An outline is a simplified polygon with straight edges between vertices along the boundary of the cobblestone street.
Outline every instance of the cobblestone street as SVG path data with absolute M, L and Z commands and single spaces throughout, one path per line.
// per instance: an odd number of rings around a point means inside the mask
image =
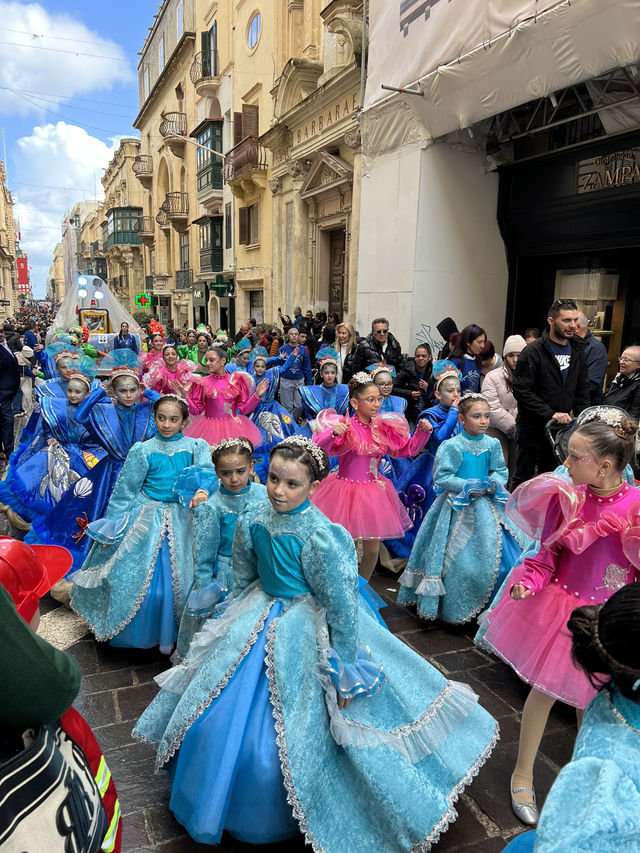
M 152 748 L 134 741 L 130 733 L 137 718 L 156 693 L 153 677 L 167 667 L 167 660 L 152 652 L 120 650 L 97 644 L 83 632 L 83 625 L 48 598 L 43 603 L 45 629 L 54 635 L 80 663 L 84 675 L 82 689 L 76 704 L 93 728 L 115 778 L 124 817 L 124 852 L 135 853 L 146 851 L 181 853 L 212 848 L 192 842 L 168 811 L 169 787 L 166 774 L 153 774 L 154 755 Z M 527 689 L 509 669 L 473 646 L 473 628 L 455 629 L 428 625 L 394 602 L 398 586 L 393 576 L 375 574 L 373 585 L 390 604 L 382 613 L 393 632 L 441 670 L 447 677 L 468 682 L 480 696 L 482 704 L 500 721 L 501 739 L 488 763 L 457 804 L 459 817 L 435 848 L 442 853 L 464 852 L 499 853 L 510 838 L 523 829 L 511 811 L 508 793 L 509 778 L 517 748 L 520 713 Z M 571 709 L 558 705 L 553 709 L 536 768 L 536 786 L 541 803 L 561 766 L 570 758 L 575 734 L 575 716 Z M 225 853 L 256 850 L 225 835 L 219 849 Z M 260 849 L 296 853 L 306 848 L 301 839 Z

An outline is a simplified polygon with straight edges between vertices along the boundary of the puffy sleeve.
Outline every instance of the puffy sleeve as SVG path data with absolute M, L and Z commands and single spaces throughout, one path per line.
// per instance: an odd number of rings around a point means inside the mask
M 351 426 L 344 434 L 337 436 L 333 436 L 333 429 L 337 423 L 349 423 L 348 417 L 338 415 L 334 409 L 327 409 L 321 411 L 313 423 L 313 441 L 319 445 L 330 456 L 340 456 L 355 449 L 354 440 L 357 439 Z
M 535 853 L 574 853 L 578 851 L 589 851 L 636 850 L 638 843 L 638 815 L 640 811 L 640 792 L 635 782 L 612 760 L 589 756 L 572 761 L 561 770 L 548 795 L 537 827 Z
M 499 440 L 496 438 L 491 438 L 491 444 L 490 467 L 488 477 L 496 482 L 501 486 L 505 486 L 508 479 L 508 469 L 505 464 L 504 458 Z
M 253 379 L 247 372 L 238 370 L 231 374 L 229 378 L 229 385 L 233 392 L 235 397 L 234 404 L 239 411 L 246 415 L 253 411 L 259 403 L 259 398 L 255 396 L 255 383 Z
M 524 560 L 524 572 L 519 583 L 534 593 L 539 592 L 550 582 L 556 570 L 558 556 L 556 551 L 542 545 L 535 557 L 529 557 Z M 562 520 L 562 515 L 559 500 L 552 500 L 547 509 L 545 522 L 542 532 L 542 542 L 547 541 L 558 528 Z
M 247 510 L 239 515 L 234 536 L 232 555 L 234 578 L 232 594 L 235 599 L 249 584 L 258 578 L 258 562 L 253 543 L 250 526 L 250 516 Z M 256 511 L 253 506 L 250 511 Z
M 195 572 L 194 588 L 200 590 L 205 589 L 212 582 L 214 575 L 214 569 L 220 545 L 220 520 L 216 506 L 209 501 L 205 501 L 193 510 L 193 549 Z
M 368 651 L 358 643 L 358 581 L 357 560 L 353 541 L 345 529 L 336 524 L 328 524 L 315 530 L 302 551 L 302 566 L 305 577 L 318 603 L 326 614 L 326 623 L 328 627 L 330 647 L 324 649 L 320 662 L 321 668 L 329 675 L 334 686 L 342 697 L 351 699 L 359 695 L 370 695 L 377 692 L 384 680 L 382 666 L 370 661 Z
M 440 445 L 437 451 L 434 463 L 434 484 L 444 490 L 458 494 L 464 487 L 466 480 L 456 475 L 462 464 L 463 456 L 462 452 L 455 442 L 451 441 L 446 441 Z
M 204 411 L 205 405 L 205 389 L 204 384 L 205 378 L 200 376 L 194 376 L 192 383 L 187 392 L 186 400 L 190 415 L 199 415 Z
M 394 458 L 412 456 L 416 455 L 425 447 L 432 429 L 424 430 L 419 428 L 411 435 L 409 424 L 401 414 L 396 412 L 386 412 L 376 417 L 372 424 L 372 435 L 379 444 L 385 448 L 388 455 Z M 426 425 L 431 426 L 429 420 Z

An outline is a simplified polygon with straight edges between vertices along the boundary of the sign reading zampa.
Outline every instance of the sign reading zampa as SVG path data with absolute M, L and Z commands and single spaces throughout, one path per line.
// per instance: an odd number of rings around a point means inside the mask
M 577 193 L 581 194 L 640 183 L 640 149 L 635 148 L 600 156 L 577 162 L 576 167 Z

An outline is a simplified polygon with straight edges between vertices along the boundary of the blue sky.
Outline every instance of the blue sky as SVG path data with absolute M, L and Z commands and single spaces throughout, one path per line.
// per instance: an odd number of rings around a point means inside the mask
M 29 257 L 34 295 L 42 298 L 55 244 L 60 240 L 60 220 L 75 202 L 101 196 L 100 176 L 122 136 L 137 135 L 131 124 L 138 111 L 137 57 L 160 0 L 85 0 L 81 2 L 0 0 L 0 125 L 4 130 L 8 184 L 15 202 L 14 215 L 20 220 L 22 247 Z M 0 160 L 6 158 L 0 138 Z

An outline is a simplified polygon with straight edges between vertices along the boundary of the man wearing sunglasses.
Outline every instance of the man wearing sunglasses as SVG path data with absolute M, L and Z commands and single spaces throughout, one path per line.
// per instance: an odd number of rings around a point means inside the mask
M 520 352 L 513 379 L 513 392 L 518 404 L 516 427 L 517 458 L 513 482 L 514 487 L 534 476 L 536 465 L 538 473 L 554 470 L 556 464 L 550 443 L 545 434 L 545 424 L 552 419 L 561 424 L 567 424 L 590 404 L 585 342 L 577 335 L 579 312 L 573 299 L 558 299 L 550 306 L 547 320 L 548 326 L 539 338 L 528 345 Z
M 354 365 L 354 373 L 366 369 L 369 365 L 383 362 L 396 368 L 396 372 L 403 366 L 405 359 L 398 341 L 389 331 L 389 322 L 384 318 L 375 318 L 372 323 L 372 331 L 365 339 L 360 342 L 355 354 Z

